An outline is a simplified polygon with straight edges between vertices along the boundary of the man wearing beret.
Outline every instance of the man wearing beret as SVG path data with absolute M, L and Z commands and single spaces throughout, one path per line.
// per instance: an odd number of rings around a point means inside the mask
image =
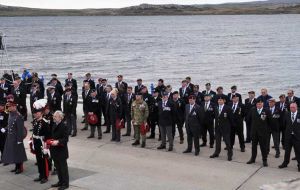
M 181 99 L 187 104 L 188 104 L 189 100 L 188 101 L 189 94 L 190 96 L 193 92 L 193 89 L 188 88 L 187 85 L 187 81 L 185 80 L 182 81 L 182 86 L 179 90 L 179 94 Z
M 234 124 L 233 121 L 233 117 L 232 110 L 229 106 L 225 105 L 225 99 L 226 97 L 217 95 L 216 94 L 215 99 L 217 99 L 218 105 L 215 111 L 215 129 L 216 147 L 215 151 L 210 157 L 210 158 L 214 158 L 218 157 L 221 151 L 221 142 L 222 136 L 226 145 L 228 160 L 229 161 L 233 160 L 232 159 L 233 154 L 232 147 L 230 140 L 231 129 Z
M 53 113 L 58 110 L 62 110 L 61 107 L 61 103 L 62 99 L 61 95 L 57 92 L 55 86 L 50 85 L 49 87 L 48 85 L 48 94 L 47 92 L 48 103 L 51 113 Z
M 251 128 L 252 148 L 252 154 L 250 159 L 247 163 L 247 164 L 251 164 L 255 163 L 257 154 L 257 149 L 258 143 L 260 146 L 263 164 L 264 168 L 268 166 L 267 160 L 268 152 L 268 143 L 270 131 L 270 124 L 271 114 L 269 109 L 265 108 L 264 107 L 264 99 L 262 99 L 258 98 L 257 100 L 256 107 L 251 109 L 251 110 L 248 116 L 251 121 Z
M 155 137 L 155 130 L 157 125 L 158 127 L 159 117 L 158 106 L 160 101 L 162 100 L 159 95 L 159 92 L 156 88 L 153 93 L 153 103 L 152 107 L 150 107 L 149 123 L 151 132 L 150 133 L 150 137 L 149 135 L 148 139 L 154 139 Z M 159 132 L 159 139 L 161 138 L 160 135 L 161 136 Z M 159 130 L 160 132 L 160 129 Z
M 246 140 L 245 143 L 250 143 L 251 141 L 251 121 L 247 119 L 249 118 L 247 117 L 251 109 L 256 106 L 256 102 L 255 93 L 254 91 L 249 91 L 248 94 L 249 98 L 245 99 L 245 119 L 247 132 L 246 136 Z
M 142 79 L 137 79 L 137 85 L 135 87 L 134 92 L 135 94 L 140 92 L 141 90 L 144 86 L 142 83 Z
M 196 104 L 196 98 L 194 95 L 190 95 L 188 99 L 189 99 L 189 103 L 185 107 L 185 124 L 187 136 L 187 145 L 188 143 L 187 149 L 182 153 L 188 153 L 192 152 L 192 146 L 194 142 L 195 153 L 195 156 L 198 156 L 200 151 L 199 139 L 201 135 L 202 126 L 203 124 L 204 114 L 202 110 L 199 105 Z
M 282 94 L 279 96 L 279 100 L 278 103 L 277 101 L 275 106 L 278 108 L 279 108 L 280 112 L 280 116 L 279 121 L 280 124 L 279 131 L 280 134 L 279 135 L 281 134 L 281 142 L 283 147 L 284 147 L 285 137 L 285 132 L 286 128 L 285 123 L 285 115 L 289 110 L 289 105 L 286 101 L 286 98 L 284 94 Z
M 223 99 L 226 101 L 224 103 L 227 105 L 229 103 L 229 99 L 228 96 L 223 93 L 223 87 L 221 86 L 220 85 L 217 89 L 217 94 L 213 97 L 212 101 L 216 104 L 218 104 L 218 100 L 221 96 L 222 98 Z
M 204 118 L 202 133 L 202 138 L 203 144 L 202 142 L 201 147 L 203 147 L 207 145 L 207 132 L 209 133 L 210 143 L 209 141 L 210 147 L 211 148 L 213 148 L 215 138 L 214 131 L 214 126 L 215 110 L 216 106 L 211 100 L 211 95 L 209 94 L 205 94 L 204 97 L 204 102 L 201 103 L 201 106 L 204 110 Z
M 238 97 L 239 98 L 239 102 L 242 103 L 242 98 L 241 94 L 237 93 L 237 85 L 236 87 L 235 85 L 231 87 L 231 93 L 228 93 L 229 102 L 230 100 L 231 102 L 234 95 Z
M 172 130 L 173 138 L 175 137 L 176 127 L 177 126 L 179 134 L 180 140 L 180 144 L 183 144 L 184 140 L 183 127 L 184 123 L 184 119 L 185 105 L 186 105 L 184 101 L 180 98 L 179 99 L 179 95 L 178 91 L 174 91 L 172 100 L 171 100 L 174 105 L 174 112 L 173 119 Z
M 65 115 L 65 119 L 66 121 L 69 134 L 70 135 L 73 137 L 77 135 L 77 115 L 76 111 L 77 105 L 77 96 L 73 94 L 71 89 L 69 88 L 68 87 L 65 91 L 65 93 L 63 99 L 63 112 Z

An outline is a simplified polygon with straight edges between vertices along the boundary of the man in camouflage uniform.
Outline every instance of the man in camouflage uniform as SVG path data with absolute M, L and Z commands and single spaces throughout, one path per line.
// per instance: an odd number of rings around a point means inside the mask
M 140 128 L 143 127 L 147 124 L 147 120 L 149 115 L 149 111 L 147 103 L 143 100 L 142 95 L 143 94 L 139 93 L 137 94 L 136 95 L 136 100 L 132 103 L 131 110 L 132 122 L 134 127 L 135 133 L 135 142 L 132 144 L 133 146 L 141 144 L 140 143 L 140 136 L 142 136 L 142 143 L 141 147 L 144 148 L 146 144 L 146 131 Z

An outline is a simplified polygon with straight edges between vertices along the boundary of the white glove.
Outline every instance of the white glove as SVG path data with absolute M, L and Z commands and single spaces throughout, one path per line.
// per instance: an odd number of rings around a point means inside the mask
M 1 132 L 4 133 L 7 131 L 3 128 L 1 128 Z

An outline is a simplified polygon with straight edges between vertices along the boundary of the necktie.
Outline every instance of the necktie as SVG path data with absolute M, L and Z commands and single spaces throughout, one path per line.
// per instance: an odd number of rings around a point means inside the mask
M 283 111 L 283 104 L 282 102 L 280 107 L 281 111 Z
M 219 114 L 221 114 L 222 108 L 220 105 L 219 110 Z
M 261 109 L 256 110 L 258 111 L 258 115 L 259 114 L 261 113 Z
M 292 122 L 296 121 L 295 120 L 295 113 L 292 113 Z
M 233 112 L 235 112 L 236 106 L 236 104 L 234 104 L 233 107 Z
M 208 103 L 206 101 L 205 106 L 205 111 L 207 111 L 207 107 Z
M 190 114 L 193 108 L 193 105 L 191 105 L 190 108 Z

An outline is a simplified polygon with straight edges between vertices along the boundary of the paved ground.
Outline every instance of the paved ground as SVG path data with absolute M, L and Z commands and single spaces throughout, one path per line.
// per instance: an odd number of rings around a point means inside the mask
M 208 147 L 202 148 L 198 157 L 193 154 L 181 154 L 186 147 L 186 142 L 181 146 L 177 137 L 175 141 L 175 149 L 173 152 L 159 151 L 155 148 L 160 144 L 157 140 L 147 140 L 147 147 L 143 149 L 139 147 L 131 147 L 132 137 L 122 138 L 121 143 L 110 142 L 111 134 L 104 134 L 102 140 L 85 138 L 89 135 L 88 131 L 79 131 L 78 137 L 70 137 L 69 147 L 70 153 L 70 158 L 68 161 L 70 169 L 70 189 L 78 190 L 83 189 L 120 190 L 126 189 L 134 190 L 139 189 L 148 190 L 221 190 L 253 190 L 258 189 L 265 184 L 272 184 L 291 179 L 299 178 L 296 161 L 292 161 L 287 169 L 280 170 L 276 167 L 283 161 L 283 149 L 280 159 L 274 159 L 275 152 L 272 148 L 269 158 L 269 167 L 263 169 L 260 154 L 255 165 L 247 165 L 246 163 L 250 157 L 250 147 L 247 143 L 246 153 L 241 153 L 237 145 L 234 150 L 233 161 L 227 162 L 226 153 L 223 149 L 218 159 L 210 159 L 209 156 L 215 150 Z M 14 166 L 0 166 L 0 190 L 22 190 L 26 189 L 35 190 L 49 189 L 51 184 L 57 182 L 57 176 L 51 176 L 48 183 L 42 185 L 32 181 L 37 175 L 37 169 L 34 165 L 34 156 L 28 152 L 28 137 L 24 142 L 26 146 L 29 160 L 25 165 L 25 172 L 21 175 L 16 175 L 9 172 Z M 79 120 L 78 118 L 78 128 L 82 128 Z M 80 104 L 77 110 L 81 110 Z M 29 127 L 31 123 L 25 123 Z M 298 187 L 290 189 L 297 189 Z

